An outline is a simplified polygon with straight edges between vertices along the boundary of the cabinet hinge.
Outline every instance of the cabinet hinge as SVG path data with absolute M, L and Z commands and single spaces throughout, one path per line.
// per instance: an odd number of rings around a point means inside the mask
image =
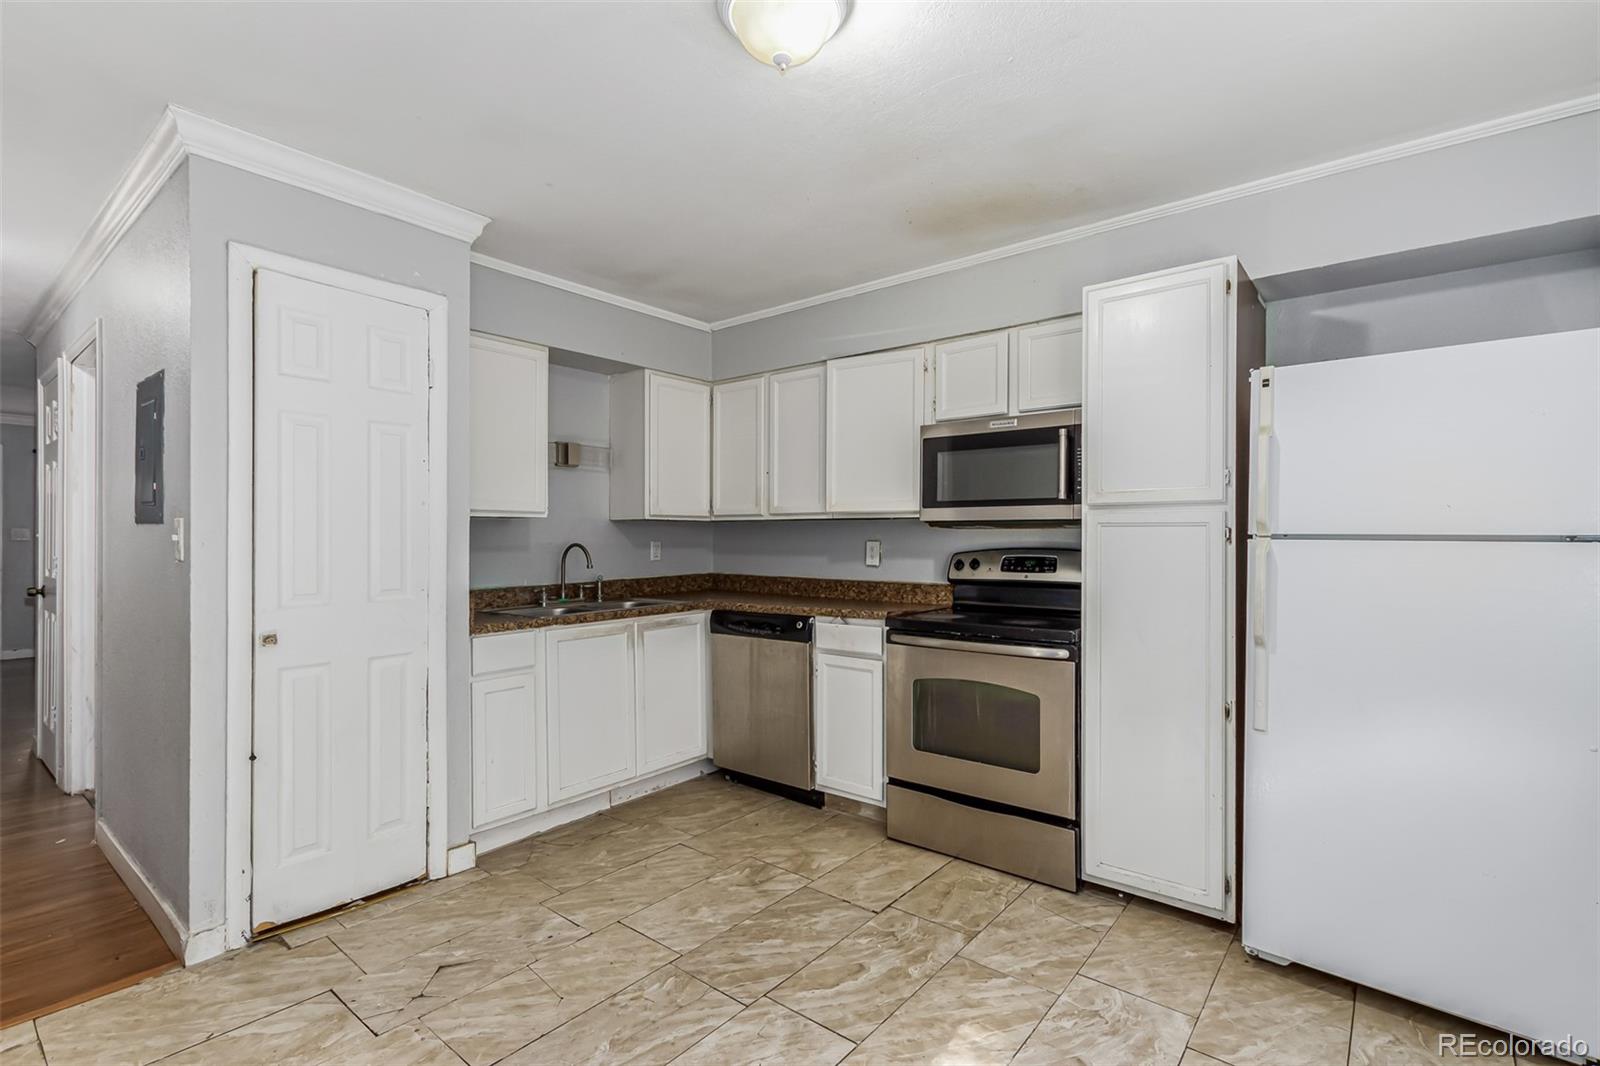
M 1227 279 L 1225 283 L 1225 293 L 1231 294 L 1233 287 L 1233 283 L 1232 279 Z
M 426 369 L 427 387 L 431 390 L 434 386 L 434 362 L 430 355 L 426 363 Z
M 1225 896 L 1231 896 L 1233 892 L 1233 884 L 1231 876 L 1225 876 Z
M 1224 703 L 1225 720 L 1231 721 L 1233 713 L 1233 701 L 1229 700 Z
M 1225 543 L 1231 544 L 1233 541 L 1233 532 L 1231 527 L 1225 529 Z

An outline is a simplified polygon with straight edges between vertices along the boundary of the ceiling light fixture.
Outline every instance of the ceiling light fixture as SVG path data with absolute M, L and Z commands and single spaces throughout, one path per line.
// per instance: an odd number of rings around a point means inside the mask
M 782 73 L 813 58 L 841 26 L 848 14 L 848 0 L 717 0 L 717 7 L 723 23 L 752 57 L 777 69 Z

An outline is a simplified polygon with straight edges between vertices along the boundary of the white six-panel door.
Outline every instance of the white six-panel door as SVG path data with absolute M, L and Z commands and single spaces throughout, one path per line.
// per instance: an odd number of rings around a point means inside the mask
M 62 653 L 62 619 L 60 615 L 63 541 L 61 376 L 58 369 L 52 369 L 39 387 L 37 439 L 37 514 L 36 583 L 43 591 L 37 599 L 36 636 L 36 728 L 35 753 L 60 784 L 62 778 L 61 715 L 64 683 Z
M 255 275 L 255 603 L 252 927 L 288 921 L 420 877 L 427 872 L 425 735 L 429 604 L 428 319 L 420 309 L 264 270 Z

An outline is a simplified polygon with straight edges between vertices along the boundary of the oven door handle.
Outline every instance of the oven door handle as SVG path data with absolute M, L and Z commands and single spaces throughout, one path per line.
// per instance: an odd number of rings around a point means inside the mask
M 965 652 L 1006 655 L 1016 657 L 1050 660 L 1071 660 L 1074 656 L 1072 650 L 1064 648 L 1029 646 L 964 641 L 891 632 L 886 637 L 888 644 Z

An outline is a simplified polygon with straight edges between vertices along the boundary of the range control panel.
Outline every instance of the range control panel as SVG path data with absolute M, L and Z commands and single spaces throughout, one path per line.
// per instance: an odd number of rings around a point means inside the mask
M 971 550 L 953 555 L 948 568 L 948 579 L 953 582 L 994 581 L 1031 581 L 1050 584 L 1080 584 L 1082 579 L 1081 553 L 1072 549 L 1040 549 L 1016 548 Z

